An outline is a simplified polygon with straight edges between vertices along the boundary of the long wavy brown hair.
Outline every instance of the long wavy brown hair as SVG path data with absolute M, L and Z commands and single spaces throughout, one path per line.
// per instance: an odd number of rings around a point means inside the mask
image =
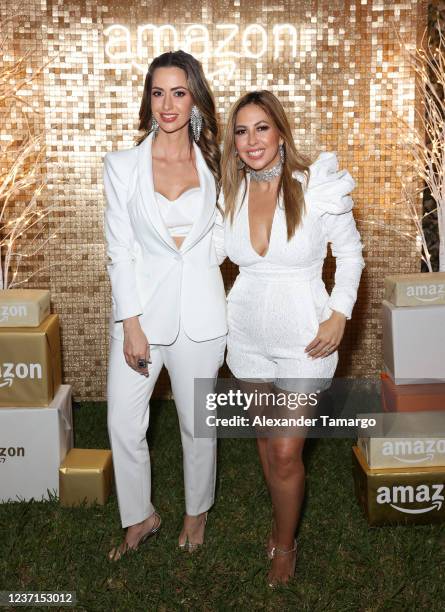
M 282 193 L 285 211 L 287 230 L 287 240 L 291 239 L 302 220 L 305 209 L 303 189 L 301 183 L 292 177 L 293 171 L 301 171 L 305 176 L 307 185 L 309 178 L 311 160 L 296 149 L 288 119 L 280 102 L 275 95 L 266 90 L 248 92 L 240 98 L 231 108 L 225 133 L 222 161 L 222 184 L 225 206 L 225 215 L 233 223 L 238 194 L 241 184 L 244 183 L 244 191 L 241 206 L 245 199 L 247 184 L 247 171 L 245 165 L 239 168 L 239 159 L 236 155 L 235 138 L 235 128 L 237 116 L 240 109 L 250 104 L 255 104 L 262 108 L 273 122 L 284 142 L 284 165 L 278 188 L 278 194 Z
M 202 114 L 202 127 L 200 137 L 197 143 L 200 148 L 206 163 L 215 179 L 218 194 L 221 182 L 221 171 L 220 167 L 221 155 L 218 143 L 218 125 L 214 98 L 203 71 L 201 63 L 191 55 L 181 50 L 177 51 L 164 53 L 155 58 L 150 65 L 146 74 L 141 104 L 139 112 L 139 130 L 144 133 L 136 139 L 136 145 L 141 144 L 150 133 L 152 116 L 151 103 L 151 92 L 154 72 L 157 68 L 174 67 L 182 69 L 186 74 L 188 86 L 194 102 Z M 190 150 L 192 150 L 193 142 L 193 133 L 189 123 Z

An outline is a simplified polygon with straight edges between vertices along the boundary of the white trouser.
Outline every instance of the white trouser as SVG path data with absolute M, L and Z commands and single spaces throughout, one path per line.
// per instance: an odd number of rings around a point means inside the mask
M 146 436 L 149 423 L 149 402 L 156 382 L 163 365 L 167 368 L 177 409 L 182 441 L 186 512 L 190 515 L 197 515 L 209 509 L 214 500 L 216 469 L 216 437 L 194 438 L 194 378 L 209 378 L 209 392 L 213 391 L 218 371 L 223 362 L 226 342 L 226 336 L 203 342 L 194 342 L 186 336 L 181 327 L 175 342 L 170 345 L 154 345 L 150 346 L 152 363 L 149 367 L 149 378 L 145 377 L 134 370 L 126 363 L 123 351 L 123 341 L 110 336 L 110 349 L 107 384 L 108 416 L 108 431 L 111 444 L 118 502 L 122 525 L 124 528 L 142 521 L 152 514 L 154 510 L 151 500 L 151 475 L 150 460 Z

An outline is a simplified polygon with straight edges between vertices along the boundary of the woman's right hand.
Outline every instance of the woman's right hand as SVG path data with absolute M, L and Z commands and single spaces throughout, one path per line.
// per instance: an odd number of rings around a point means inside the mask
M 148 367 L 142 367 L 138 366 L 138 359 L 145 359 L 149 363 L 151 363 L 149 343 L 141 327 L 138 316 L 134 316 L 123 321 L 124 337 L 124 342 L 123 351 L 127 364 L 139 373 L 147 377 L 149 376 Z

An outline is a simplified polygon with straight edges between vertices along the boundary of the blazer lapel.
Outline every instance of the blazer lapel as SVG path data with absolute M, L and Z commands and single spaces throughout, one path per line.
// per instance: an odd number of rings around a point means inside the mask
M 177 252 L 178 250 L 175 243 L 169 233 L 161 216 L 155 196 L 152 166 L 152 148 L 153 132 L 138 146 L 138 183 L 143 204 L 144 209 L 152 224 L 162 240 L 172 249 Z
M 152 224 L 162 240 L 177 253 L 178 249 L 162 219 L 155 196 L 152 165 L 152 150 L 153 132 L 138 147 L 138 182 L 144 209 Z M 201 191 L 202 205 L 200 212 L 189 233 L 185 238 L 179 251 L 184 252 L 193 247 L 210 225 L 216 212 L 216 190 L 214 178 L 205 161 L 198 145 L 193 142 Z
M 193 143 L 201 191 L 202 206 L 199 216 L 195 221 L 189 233 L 186 237 L 181 247 L 181 251 L 185 252 L 194 246 L 209 227 L 213 220 L 216 213 L 216 189 L 214 177 L 207 165 L 198 144 Z

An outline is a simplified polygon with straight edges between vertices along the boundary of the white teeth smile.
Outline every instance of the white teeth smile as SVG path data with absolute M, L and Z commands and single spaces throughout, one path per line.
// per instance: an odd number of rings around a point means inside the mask
M 249 152 L 247 153 L 249 157 L 253 157 L 253 158 L 261 156 L 261 155 L 264 151 L 264 149 L 260 149 L 260 150 Z

